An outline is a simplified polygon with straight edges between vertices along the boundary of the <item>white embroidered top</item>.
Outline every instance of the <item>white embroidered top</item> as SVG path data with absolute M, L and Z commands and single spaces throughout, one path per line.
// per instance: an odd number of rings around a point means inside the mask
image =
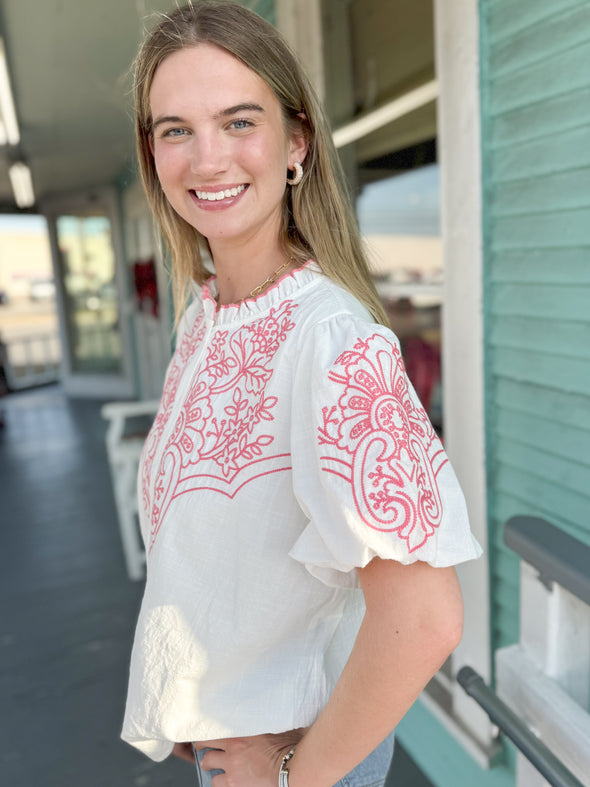
M 215 310 L 216 279 L 204 286 L 186 313 L 166 379 L 160 408 L 143 450 L 139 476 L 140 523 L 147 554 L 147 580 L 132 653 L 128 696 L 122 737 L 155 760 L 165 759 L 176 741 L 204 740 L 284 731 L 311 724 L 328 699 L 351 650 L 365 608 L 354 568 L 365 566 L 375 555 L 407 563 L 419 560 L 443 567 L 478 557 L 482 551 L 470 532 L 463 495 L 444 451 L 406 377 L 396 337 L 389 330 L 372 322 L 364 307 L 310 263 L 283 278 L 258 298 Z

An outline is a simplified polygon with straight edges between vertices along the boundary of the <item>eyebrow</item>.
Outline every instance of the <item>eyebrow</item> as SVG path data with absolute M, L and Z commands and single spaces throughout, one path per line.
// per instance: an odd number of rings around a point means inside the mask
M 230 107 L 221 111 L 216 117 L 226 117 L 241 113 L 242 112 L 247 112 L 252 111 L 257 112 L 264 113 L 265 110 L 258 104 L 252 103 L 247 102 Z
M 265 111 L 260 105 L 253 103 L 246 102 L 222 110 L 214 116 L 215 119 L 233 116 L 242 112 L 255 112 L 264 113 Z M 152 125 L 152 132 L 160 125 L 167 123 L 181 123 L 185 120 L 179 116 L 169 115 L 167 116 L 163 116 L 154 121 Z

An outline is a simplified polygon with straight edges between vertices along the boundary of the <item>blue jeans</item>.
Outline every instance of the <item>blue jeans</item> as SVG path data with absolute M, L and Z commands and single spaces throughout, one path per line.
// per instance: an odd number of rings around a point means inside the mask
M 383 787 L 393 754 L 394 742 L 394 737 L 393 733 L 384 741 L 363 761 L 337 783 L 334 787 Z M 197 787 L 212 787 L 212 777 L 224 772 L 219 770 L 206 771 L 201 769 L 200 762 L 207 749 L 195 752 L 195 758 L 197 774 Z

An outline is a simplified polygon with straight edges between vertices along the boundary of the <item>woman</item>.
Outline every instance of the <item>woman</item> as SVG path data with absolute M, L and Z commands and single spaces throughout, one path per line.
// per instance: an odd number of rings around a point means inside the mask
M 196 2 L 165 17 L 146 40 L 138 56 L 136 72 L 137 142 L 143 185 L 172 255 L 176 300 L 184 311 L 160 409 L 143 451 L 140 472 L 140 522 L 148 556 L 147 582 L 134 645 L 123 738 L 159 761 L 172 752 L 187 758 L 194 748 L 201 783 L 221 787 L 321 787 L 383 784 L 393 748 L 392 730 L 461 638 L 462 603 L 453 565 L 481 554 L 470 533 L 463 497 L 444 451 L 406 377 L 398 348 L 371 283 L 355 223 L 346 199 L 327 123 L 307 81 L 285 43 L 271 26 L 241 6 L 219 1 Z M 202 254 L 212 257 L 215 277 L 206 272 Z

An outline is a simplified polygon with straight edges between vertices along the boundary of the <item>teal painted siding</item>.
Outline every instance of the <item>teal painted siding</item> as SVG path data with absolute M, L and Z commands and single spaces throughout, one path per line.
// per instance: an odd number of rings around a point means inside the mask
M 274 0 L 242 0 L 242 4 L 254 11 L 271 23 L 276 25 L 275 8 L 275 4 Z
M 454 738 L 426 709 L 419 700 L 412 707 L 396 730 L 396 736 L 406 750 L 433 784 L 449 787 L 514 787 L 514 779 L 511 768 L 501 764 L 497 764 L 489 770 L 484 770 L 468 755 Z
M 484 195 L 485 316 L 488 476 L 493 643 L 496 648 L 518 639 L 518 561 L 502 544 L 501 528 L 508 517 L 518 512 L 542 515 L 585 543 L 590 543 L 590 73 L 590 4 L 585 0 L 480 0 L 482 47 L 482 128 Z

